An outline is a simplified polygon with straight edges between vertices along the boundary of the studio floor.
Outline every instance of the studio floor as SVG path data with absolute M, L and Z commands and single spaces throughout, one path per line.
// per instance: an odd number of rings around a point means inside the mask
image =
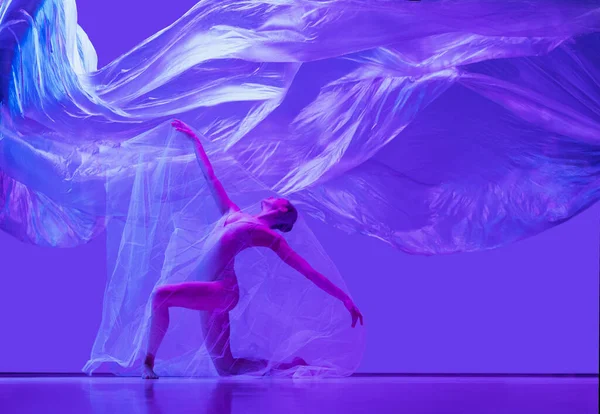
M 0 414 L 24 413 L 75 413 L 79 414 L 94 413 L 126 414 L 216 413 L 236 414 L 269 413 L 375 413 L 510 414 L 598 414 L 598 378 L 515 377 L 418 377 L 363 376 L 337 380 L 301 381 L 267 379 L 247 380 L 183 379 L 164 378 L 156 381 L 146 381 L 134 378 L 96 377 L 0 377 Z

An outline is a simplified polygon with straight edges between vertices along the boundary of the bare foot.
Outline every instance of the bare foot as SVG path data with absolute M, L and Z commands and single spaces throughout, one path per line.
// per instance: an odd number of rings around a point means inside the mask
M 145 379 L 157 379 L 159 378 L 155 372 L 153 371 L 153 367 L 147 364 L 144 364 L 143 367 L 142 378 Z
M 281 363 L 275 367 L 277 368 L 275 369 L 281 370 L 285 370 L 293 368 L 297 366 L 308 366 L 307 362 L 301 358 L 299 357 L 295 357 L 292 361 L 292 362 L 285 363 Z

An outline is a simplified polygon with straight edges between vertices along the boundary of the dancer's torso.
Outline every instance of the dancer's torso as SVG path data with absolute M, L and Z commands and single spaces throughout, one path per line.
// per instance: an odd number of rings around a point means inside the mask
M 237 284 L 234 266 L 235 258 L 240 251 L 253 246 L 252 239 L 252 231 L 262 225 L 253 216 L 239 212 L 233 212 L 223 217 L 217 224 L 205 243 L 206 249 L 195 271 L 194 277 L 200 280 L 209 281 L 222 281 L 229 284 Z

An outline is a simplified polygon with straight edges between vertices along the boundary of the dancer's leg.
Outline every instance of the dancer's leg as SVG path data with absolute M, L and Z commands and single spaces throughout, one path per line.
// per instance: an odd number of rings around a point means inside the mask
M 163 286 L 156 291 L 152 298 L 152 311 L 150 333 L 146 357 L 144 363 L 143 377 L 149 379 L 158 378 L 153 370 L 154 366 L 154 358 L 168 328 L 169 322 L 169 307 L 181 307 L 196 310 L 210 311 L 221 309 L 231 309 L 237 301 L 237 292 L 219 282 L 189 282 L 179 284 Z
M 269 365 L 268 361 L 261 359 L 237 358 L 233 356 L 230 346 L 230 323 L 229 312 L 216 311 L 208 312 L 202 314 L 205 343 L 211 357 L 216 368 L 220 375 L 262 374 L 266 373 L 266 369 Z M 301 365 L 308 365 L 302 358 L 294 358 L 293 361 L 285 363 L 276 363 L 271 366 L 270 370 L 286 370 Z
M 158 378 L 154 371 L 154 358 L 168 328 L 170 307 L 181 307 L 203 311 L 203 328 L 207 348 L 220 375 L 237 375 L 263 371 L 269 365 L 266 360 L 233 357 L 230 346 L 230 328 L 229 311 L 237 304 L 238 296 L 236 289 L 232 289 L 231 285 L 215 282 L 189 282 L 180 284 L 163 286 L 156 291 L 152 299 L 152 315 L 147 354 L 144 363 L 143 377 L 149 379 Z M 296 358 L 290 363 L 274 364 L 273 369 L 285 370 L 300 365 L 307 365 L 301 358 Z
M 243 358 L 234 358 L 231 351 L 230 344 L 230 326 L 229 311 L 216 311 L 206 312 L 201 315 L 203 330 L 205 337 L 205 344 L 216 368 L 220 375 L 237 375 L 263 371 L 268 366 L 267 361 L 259 359 L 255 360 Z

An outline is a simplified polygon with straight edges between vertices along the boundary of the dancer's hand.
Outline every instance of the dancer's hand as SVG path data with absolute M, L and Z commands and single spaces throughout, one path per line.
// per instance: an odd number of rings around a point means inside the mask
M 171 124 L 176 130 L 181 132 L 185 134 L 189 137 L 195 140 L 197 140 L 197 136 L 196 135 L 187 124 L 179 120 L 174 120 Z
M 352 317 L 352 327 L 354 328 L 356 325 L 358 320 L 360 320 L 360 324 L 363 325 L 363 317 L 361 313 L 354 303 L 351 299 L 348 299 L 344 301 L 345 308 L 346 307 L 350 313 Z

